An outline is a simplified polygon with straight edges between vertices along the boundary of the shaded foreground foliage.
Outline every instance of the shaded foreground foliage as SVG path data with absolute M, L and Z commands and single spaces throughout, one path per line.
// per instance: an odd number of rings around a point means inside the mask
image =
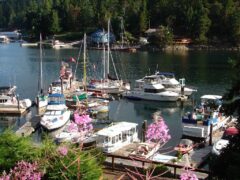
M 240 134 L 237 135 L 230 139 L 230 143 L 229 144 L 223 151 L 220 155 L 219 157 L 212 157 L 211 166 L 215 176 L 219 177 L 219 179 L 240 179 L 240 174 L 239 170 L 240 166 Z M 240 131 L 240 117 L 239 119 L 240 113 L 240 76 L 239 78 L 240 70 L 240 61 L 231 61 L 231 62 L 233 66 L 233 70 L 235 71 L 234 76 L 232 79 L 233 81 L 232 86 L 229 90 L 224 96 L 225 103 L 224 106 L 225 112 L 229 115 L 233 115 L 238 118 L 237 119 L 237 127 Z
M 29 138 L 19 137 L 9 130 L 7 130 L 0 135 L 0 175 L 6 176 L 7 172 L 12 177 L 17 174 L 25 174 L 30 172 L 27 168 L 15 168 L 20 165 L 20 167 L 32 167 L 34 168 L 31 172 L 35 172 L 34 176 L 38 173 L 38 177 L 41 174 L 43 178 L 58 179 L 99 179 L 102 175 L 102 171 L 101 164 L 104 160 L 104 157 L 101 152 L 96 149 L 93 149 L 85 151 L 82 150 L 81 146 L 72 145 L 68 144 L 62 144 L 61 146 L 57 146 L 47 137 L 40 146 L 33 145 L 32 140 Z M 14 169 L 14 172 L 10 171 L 10 169 Z M 26 173 L 22 172 L 25 169 Z M 39 174 L 37 171 L 35 170 L 39 170 Z

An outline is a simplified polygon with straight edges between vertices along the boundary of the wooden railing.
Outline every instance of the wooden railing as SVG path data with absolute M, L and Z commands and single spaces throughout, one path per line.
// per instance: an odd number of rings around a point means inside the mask
M 177 175 L 177 169 L 182 169 L 186 166 L 177 164 L 169 163 L 164 163 L 150 160 L 141 158 L 129 157 L 117 155 L 105 153 L 105 156 L 111 158 L 111 168 L 113 172 L 116 168 L 115 167 L 115 160 L 117 159 L 133 161 L 137 161 L 142 163 L 142 167 L 140 168 L 144 168 L 145 164 L 151 164 L 160 165 L 164 165 L 164 166 L 173 168 L 174 170 L 173 175 L 175 179 Z M 207 170 L 195 168 L 191 170 L 193 171 L 206 174 L 208 175 L 208 179 L 211 179 L 211 172 Z

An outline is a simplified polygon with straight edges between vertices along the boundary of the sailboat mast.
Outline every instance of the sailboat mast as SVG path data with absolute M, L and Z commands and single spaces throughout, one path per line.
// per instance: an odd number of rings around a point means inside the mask
M 108 21 L 108 27 L 107 42 L 108 47 L 107 52 L 108 50 L 107 57 L 107 68 L 106 66 L 107 70 L 107 76 L 109 73 L 109 66 L 110 52 L 110 18 Z
M 84 35 L 84 49 L 83 58 L 84 62 L 83 73 L 83 84 L 85 88 L 86 86 L 86 32 Z
M 124 29 L 123 22 L 123 18 L 121 16 L 121 46 L 123 49 L 123 45 L 124 41 L 123 39 L 124 33 Z
M 106 59 L 105 54 L 106 56 L 105 52 L 106 54 L 105 49 L 105 45 L 103 42 L 103 79 L 106 79 Z
M 39 42 L 40 50 L 40 62 L 39 60 L 40 66 L 39 65 L 40 70 L 39 72 L 40 72 L 39 76 L 40 74 L 39 86 L 40 94 L 44 93 L 43 92 L 42 81 L 42 36 L 40 32 L 40 44 Z

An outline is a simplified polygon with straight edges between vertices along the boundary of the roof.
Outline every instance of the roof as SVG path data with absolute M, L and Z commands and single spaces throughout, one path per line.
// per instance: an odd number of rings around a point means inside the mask
M 216 95 L 205 95 L 201 96 L 201 99 L 209 99 L 213 100 L 222 99 L 222 96 Z
M 139 124 L 128 122 L 120 122 L 118 123 L 113 125 L 105 128 L 97 132 L 97 135 L 104 136 L 112 137 L 117 135 L 124 131 L 129 130 L 132 128 L 138 127 L 136 126 Z

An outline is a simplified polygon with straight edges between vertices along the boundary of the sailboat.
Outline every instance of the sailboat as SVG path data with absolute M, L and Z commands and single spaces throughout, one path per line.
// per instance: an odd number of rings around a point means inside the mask
M 46 107 L 47 107 L 48 101 L 47 96 L 45 96 L 43 92 L 43 88 L 42 85 L 43 87 L 42 77 L 43 73 L 42 72 L 42 37 L 40 33 L 40 44 L 39 42 L 40 49 L 40 53 L 39 68 L 39 90 L 36 100 L 37 98 L 37 104 L 36 102 L 38 109 L 38 111 L 39 113 L 45 111 Z
M 116 72 L 116 68 L 113 62 L 113 65 L 116 76 L 116 78 L 112 78 L 109 73 L 110 53 L 110 20 L 108 20 L 108 34 L 107 39 L 108 37 L 107 46 L 107 59 L 106 61 L 105 54 L 105 47 L 103 43 L 103 71 L 104 69 L 103 75 L 103 79 L 101 80 L 92 80 L 87 87 L 88 92 L 89 91 L 92 91 L 104 93 L 114 94 L 118 94 L 130 89 L 130 85 L 127 83 L 125 83 L 121 80 L 119 78 Z
M 117 44 L 111 47 L 111 50 L 116 51 L 121 51 L 132 52 L 136 52 L 137 49 L 141 47 L 139 46 L 130 46 L 128 42 L 127 44 L 125 40 L 123 40 L 127 37 L 124 37 L 125 31 L 123 19 L 121 16 L 121 35 L 120 33 L 121 37 L 121 43 L 119 44 Z

